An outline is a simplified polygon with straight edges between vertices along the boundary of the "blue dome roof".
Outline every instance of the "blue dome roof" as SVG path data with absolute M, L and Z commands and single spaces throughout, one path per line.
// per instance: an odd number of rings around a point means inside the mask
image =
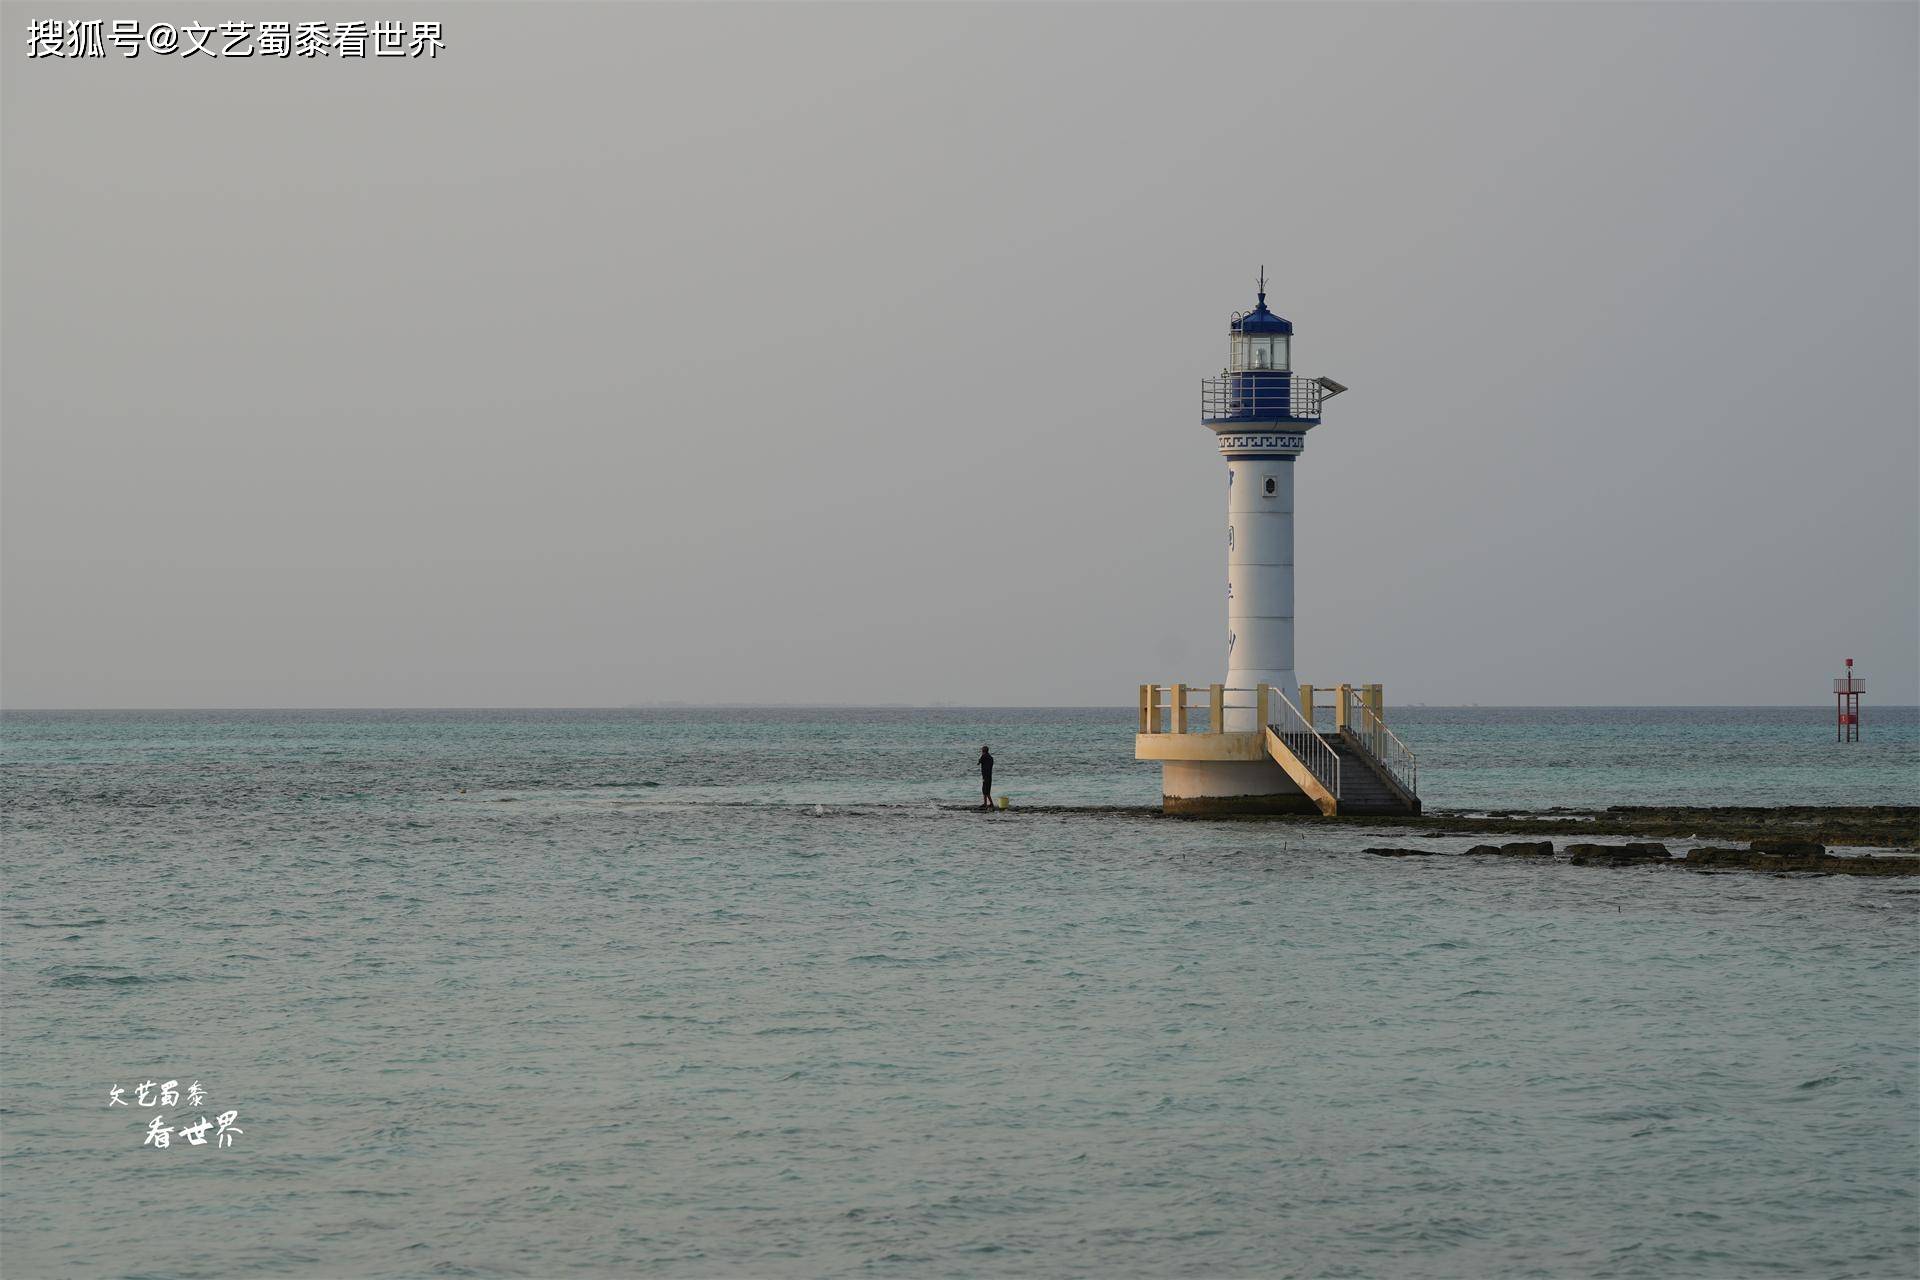
M 1265 302 L 1266 293 L 1263 289 L 1259 292 L 1257 305 L 1253 310 L 1237 316 L 1231 321 L 1230 331 L 1238 333 L 1293 334 L 1293 327 L 1291 322 L 1271 312 Z

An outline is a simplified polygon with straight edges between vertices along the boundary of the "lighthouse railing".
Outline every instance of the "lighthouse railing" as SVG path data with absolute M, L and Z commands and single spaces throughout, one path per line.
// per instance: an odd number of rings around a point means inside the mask
M 1177 684 L 1143 684 L 1139 686 L 1139 734 L 1156 734 L 1221 733 L 1225 731 L 1226 689 L 1223 684 L 1193 685 Z
M 1202 421 L 1218 421 L 1274 419 L 1318 420 L 1325 390 L 1317 379 L 1289 373 L 1282 375 L 1269 371 L 1231 371 L 1220 377 L 1202 380 Z
M 1417 760 L 1412 750 L 1391 730 L 1357 690 L 1349 690 L 1346 723 L 1348 729 L 1410 795 L 1417 795 Z
M 1339 753 L 1314 727 L 1298 706 L 1278 687 L 1268 686 L 1267 708 L 1270 727 L 1300 762 L 1306 766 L 1338 800 L 1341 796 L 1341 764 Z

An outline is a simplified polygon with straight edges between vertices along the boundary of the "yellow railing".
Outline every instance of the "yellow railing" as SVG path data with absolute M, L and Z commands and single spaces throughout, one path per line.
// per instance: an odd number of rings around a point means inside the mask
M 1142 734 L 1222 733 L 1229 705 L 1237 709 L 1253 709 L 1252 726 L 1271 724 L 1269 686 L 1238 687 L 1221 684 L 1197 685 L 1175 683 L 1138 685 L 1138 732 Z M 1384 723 L 1383 685 L 1374 683 L 1329 686 L 1299 685 L 1297 709 L 1307 725 L 1317 731 L 1362 730 L 1363 724 Z
M 1227 686 L 1219 683 L 1203 686 L 1143 684 L 1138 687 L 1139 734 L 1222 733 L 1225 725 Z M 1264 712 L 1264 690 L 1259 692 L 1260 708 Z

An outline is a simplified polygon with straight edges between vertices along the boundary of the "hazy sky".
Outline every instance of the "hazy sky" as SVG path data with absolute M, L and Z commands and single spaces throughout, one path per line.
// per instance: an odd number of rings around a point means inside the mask
M 1920 109 L 1914 4 L 887 7 L 488 4 L 236 8 L 165 1 L 129 7 L 4 4 L 3 552 L 0 693 L 8 707 L 614 705 L 653 700 L 1128 704 L 1139 681 L 1218 680 L 1225 667 L 1224 465 L 1197 417 L 1198 382 L 1223 364 L 1226 323 L 1265 262 L 1302 371 L 1347 382 L 1298 464 L 1297 651 L 1303 681 L 1384 681 L 1389 703 L 1820 703 L 1844 656 L 1858 658 L 1874 703 L 1920 699 Z M 441 19 L 448 48 L 438 60 L 27 60 L 29 17 Z

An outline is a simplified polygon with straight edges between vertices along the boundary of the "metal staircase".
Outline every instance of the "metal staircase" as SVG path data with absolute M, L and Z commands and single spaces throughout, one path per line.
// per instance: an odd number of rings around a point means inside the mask
M 1338 811 L 1343 814 L 1416 814 L 1421 811 L 1418 796 L 1406 791 L 1350 731 L 1344 731 L 1332 744 L 1341 757 L 1342 771 Z
M 1407 815 L 1421 812 L 1417 791 L 1417 766 L 1412 752 L 1357 695 L 1349 693 L 1332 738 L 1319 733 L 1309 718 L 1282 691 L 1274 689 L 1269 704 L 1271 714 L 1266 736 L 1267 752 L 1326 815 Z

